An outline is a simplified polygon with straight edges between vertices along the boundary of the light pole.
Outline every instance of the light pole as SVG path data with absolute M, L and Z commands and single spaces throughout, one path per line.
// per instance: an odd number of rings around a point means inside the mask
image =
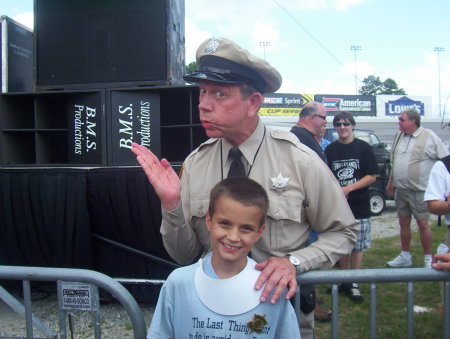
M 263 47 L 264 55 L 264 60 L 266 60 L 266 57 L 265 48 L 271 46 L 271 42 L 267 41 L 261 41 L 260 40 L 259 45 Z
M 352 45 L 351 47 L 350 45 L 350 50 L 354 51 L 354 55 L 355 73 L 355 94 L 358 95 L 357 82 L 357 51 L 361 51 L 362 50 L 361 46 L 357 45 Z
M 434 47 L 434 51 L 437 52 L 438 66 L 438 89 L 439 107 L 439 111 L 440 117 L 442 117 L 441 104 L 441 89 L 440 70 L 440 53 L 445 51 L 446 50 L 442 47 Z

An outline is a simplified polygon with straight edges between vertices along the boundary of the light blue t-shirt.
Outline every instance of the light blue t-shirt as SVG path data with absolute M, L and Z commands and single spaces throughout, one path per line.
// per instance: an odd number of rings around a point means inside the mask
M 229 316 L 216 313 L 212 311 L 203 304 L 197 295 L 195 288 L 195 275 L 197 264 L 176 269 L 169 276 L 162 288 L 147 337 L 149 339 L 185 338 L 190 339 L 241 339 L 245 338 L 258 339 L 274 338 L 299 339 L 300 335 L 296 316 L 291 303 L 282 296 L 275 305 L 268 303 L 261 303 L 253 309 L 242 314 Z M 266 318 L 267 324 L 261 328 L 262 333 L 252 333 L 247 323 L 255 319 L 255 314 Z M 210 277 L 217 278 L 211 263 L 211 256 L 207 255 L 203 260 L 203 271 Z

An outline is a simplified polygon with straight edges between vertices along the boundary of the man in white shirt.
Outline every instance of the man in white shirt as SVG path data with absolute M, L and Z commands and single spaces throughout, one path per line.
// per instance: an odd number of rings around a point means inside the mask
M 420 234 L 420 238 L 424 254 L 424 267 L 431 267 L 432 257 L 432 234 L 428 223 L 429 213 L 424 202 L 424 194 L 427 184 L 430 171 L 436 161 L 448 155 L 447 150 L 440 139 L 433 131 L 421 127 L 419 111 L 412 109 L 408 109 L 400 113 L 399 120 L 399 131 L 394 140 L 392 152 L 392 171 L 387 187 L 387 195 L 394 195 L 400 227 L 400 236 L 402 251 L 398 257 L 386 263 L 391 267 L 407 267 L 412 266 L 412 260 L 410 252 L 411 232 L 411 223 L 412 215 L 416 219 Z
M 442 254 L 449 251 L 450 243 L 450 193 L 450 174 L 448 168 L 450 168 L 450 156 L 448 156 L 438 161 L 437 161 L 431 170 L 428 183 L 424 197 L 429 212 L 438 215 L 444 215 L 444 219 L 448 229 L 445 241 L 441 246 L 441 250 L 439 254 Z

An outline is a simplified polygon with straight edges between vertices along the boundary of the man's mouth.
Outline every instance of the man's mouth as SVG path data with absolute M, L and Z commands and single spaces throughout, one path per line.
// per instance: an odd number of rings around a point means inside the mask
M 213 126 L 213 123 L 209 121 L 202 121 L 202 126 L 205 128 Z

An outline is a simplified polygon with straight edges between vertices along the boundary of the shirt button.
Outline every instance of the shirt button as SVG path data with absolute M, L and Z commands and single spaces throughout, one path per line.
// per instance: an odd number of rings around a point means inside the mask
M 277 218 L 278 220 L 279 216 L 279 213 L 275 213 L 274 215 L 276 219 Z

